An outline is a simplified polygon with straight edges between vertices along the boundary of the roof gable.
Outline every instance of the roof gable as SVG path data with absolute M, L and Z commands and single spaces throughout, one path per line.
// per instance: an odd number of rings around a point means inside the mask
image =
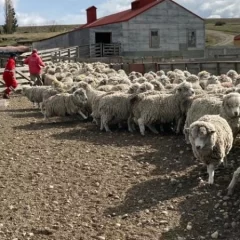
M 117 23 L 129 21 L 131 19 L 146 11 L 151 8 L 167 0 L 157 0 L 148 4 L 143 7 L 136 9 L 131 9 L 127 10 L 117 13 L 107 16 L 100 18 L 93 22 L 89 24 L 86 24 L 80 27 L 80 29 L 87 28 L 97 27 L 99 26 Z M 172 0 L 168 0 L 182 8 L 195 16 L 203 20 L 201 17 L 195 14 Z

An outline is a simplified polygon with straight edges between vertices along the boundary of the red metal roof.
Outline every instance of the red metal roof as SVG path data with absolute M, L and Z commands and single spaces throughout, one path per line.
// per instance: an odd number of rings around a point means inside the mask
M 240 40 L 240 35 L 238 35 L 234 37 L 234 40 Z
M 123 11 L 118 13 L 103 17 L 89 24 L 86 24 L 80 27 L 80 29 L 87 28 L 95 27 L 104 25 L 122 22 L 128 21 L 129 20 L 144 12 L 153 7 L 165 1 L 166 0 L 157 0 L 153 2 L 146 5 L 145 6 L 138 9 L 133 10 L 131 9 Z M 202 18 L 195 14 L 190 11 L 177 3 L 171 0 L 170 1 L 184 9 L 202 20 L 204 20 Z

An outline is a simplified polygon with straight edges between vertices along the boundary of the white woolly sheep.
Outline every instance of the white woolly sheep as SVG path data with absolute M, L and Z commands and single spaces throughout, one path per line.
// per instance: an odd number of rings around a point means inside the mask
M 143 136 L 145 133 L 145 124 L 153 133 L 159 133 L 151 124 L 158 122 L 165 123 L 170 123 L 176 121 L 177 125 L 176 132 L 179 133 L 182 122 L 186 113 L 184 108 L 185 102 L 187 102 L 190 98 L 194 96 L 194 91 L 191 84 L 192 83 L 184 82 L 177 87 L 175 94 L 147 94 L 145 93 L 139 94 L 131 99 L 131 107 L 132 113 L 131 111 L 130 121 L 134 120 L 134 121 L 138 123 L 140 131 Z
M 63 117 L 67 115 L 71 115 L 79 113 L 86 120 L 86 116 L 82 113 L 81 109 L 84 108 L 84 107 L 87 102 L 87 97 L 86 93 L 84 89 L 77 89 L 73 94 L 65 93 L 58 94 L 51 97 L 44 101 L 41 106 L 41 110 L 44 116 L 44 119 L 48 119 L 55 116 Z
M 233 142 L 233 138 L 232 131 L 229 125 L 226 120 L 218 115 L 205 115 L 198 120 L 194 122 L 190 125 L 189 134 L 190 141 L 194 155 L 197 159 L 201 161 L 207 165 L 207 171 L 209 175 L 208 181 L 209 185 L 214 183 L 214 172 L 218 165 L 223 162 L 226 167 L 227 162 L 226 158 L 232 147 Z
M 239 179 L 240 175 L 240 166 L 233 174 L 232 180 L 231 181 L 228 187 L 228 195 L 232 195 L 233 193 L 234 188 Z

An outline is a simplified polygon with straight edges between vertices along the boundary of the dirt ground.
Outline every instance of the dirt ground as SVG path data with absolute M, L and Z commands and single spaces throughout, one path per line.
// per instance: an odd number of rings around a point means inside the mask
M 77 119 L 63 119 L 54 123 L 45 123 L 40 111 L 33 108 L 31 103 L 21 96 L 11 98 L 9 107 L 5 109 L 0 109 L 0 240 L 7 240 L 89 240 L 93 239 L 104 240 L 193 240 L 203 239 L 210 240 L 212 234 L 218 231 L 218 239 L 235 240 L 240 240 L 240 199 L 239 194 L 240 184 L 236 187 L 234 195 L 230 198 L 226 197 L 226 189 L 231 179 L 233 171 L 240 165 L 240 148 L 234 147 L 229 156 L 229 169 L 220 168 L 216 173 L 214 186 L 204 185 L 200 179 L 207 180 L 206 168 L 195 160 L 189 147 L 185 144 L 183 136 L 175 136 L 174 134 L 154 135 L 149 132 L 142 138 L 139 133 L 131 134 L 124 130 L 115 130 L 111 135 L 100 131 L 92 122 L 82 122 Z

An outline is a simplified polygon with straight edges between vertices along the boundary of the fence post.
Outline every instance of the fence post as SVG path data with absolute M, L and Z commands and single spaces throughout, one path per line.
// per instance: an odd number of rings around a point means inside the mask
M 217 68 L 216 66 L 217 74 L 218 75 L 220 75 L 220 64 L 221 63 L 217 62 Z
M 69 48 L 68 50 L 68 62 L 70 63 L 71 62 L 70 57 L 71 59 L 71 53 Z
M 76 48 L 76 57 L 79 58 L 80 54 L 80 50 L 79 46 L 77 47 Z
M 58 62 L 60 62 L 61 56 L 61 51 L 58 52 L 59 57 Z

